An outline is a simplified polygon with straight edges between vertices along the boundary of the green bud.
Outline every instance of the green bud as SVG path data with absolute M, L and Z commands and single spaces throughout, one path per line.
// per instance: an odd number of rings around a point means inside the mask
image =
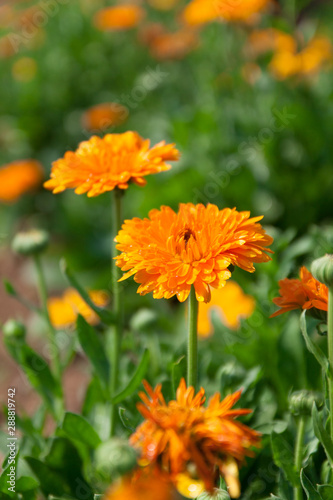
M 2 328 L 4 335 L 7 339 L 24 339 L 26 334 L 26 330 L 24 325 L 20 322 L 13 319 L 10 319 L 4 324 Z
M 40 254 L 46 249 L 49 243 L 49 236 L 47 232 L 43 230 L 32 229 L 32 230 L 17 233 L 12 242 L 12 247 L 13 251 L 19 254 L 27 256 Z
M 110 482 L 111 478 L 123 475 L 133 469 L 137 464 L 137 452 L 129 445 L 127 441 L 117 438 L 113 438 L 103 443 L 96 449 L 94 459 L 95 469 L 103 481 Z
M 324 284 L 328 287 L 333 287 L 333 254 L 326 254 L 325 256 L 315 260 L 312 264 L 311 271 L 314 277 L 320 282 Z
M 320 409 L 324 403 L 324 399 L 322 394 L 318 392 L 312 391 L 302 390 L 292 393 L 289 397 L 289 406 L 291 413 L 295 416 L 307 415 L 310 416 L 312 411 L 313 403 L 316 403 L 317 408 Z
M 216 489 L 213 494 L 211 494 L 207 492 L 202 493 L 198 498 L 197 496 L 197 500 L 230 500 L 230 497 L 227 491 L 225 490 L 220 489 Z

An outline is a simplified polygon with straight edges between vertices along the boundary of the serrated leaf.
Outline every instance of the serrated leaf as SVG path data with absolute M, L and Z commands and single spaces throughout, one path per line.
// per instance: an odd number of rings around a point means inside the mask
M 314 355 L 318 362 L 321 366 L 326 374 L 330 372 L 329 362 L 327 358 L 323 352 L 312 340 L 308 334 L 306 324 L 306 310 L 304 310 L 301 315 L 300 320 L 300 325 L 301 331 L 305 341 L 307 349 Z
M 274 461 L 279 468 L 283 470 L 284 474 L 293 486 L 297 486 L 299 484 L 299 480 L 297 472 L 294 465 L 294 453 L 291 447 L 290 442 L 283 434 L 277 434 L 273 432 L 271 436 L 271 441 Z
M 101 440 L 97 433 L 91 425 L 85 418 L 80 415 L 69 412 L 66 412 L 64 418 L 62 428 L 67 435 L 72 439 L 80 441 L 82 443 L 86 444 L 89 448 L 94 449 L 101 443 Z
M 314 430 L 316 436 L 324 448 L 328 459 L 333 468 L 333 443 L 330 436 L 324 427 L 321 421 L 317 407 L 314 402 L 312 410 L 312 415 Z
M 134 393 L 141 383 L 146 373 L 148 367 L 150 354 L 147 348 L 143 355 L 139 365 L 136 371 L 131 380 L 125 389 L 119 393 L 110 401 L 114 404 L 119 404 Z
M 110 372 L 110 366 L 105 351 L 104 347 L 95 330 L 92 326 L 88 324 L 84 318 L 80 315 L 78 315 L 77 322 L 77 330 L 79 341 L 83 350 L 93 366 L 96 373 L 100 379 L 105 391 L 108 391 Z
M 323 500 L 322 496 L 319 494 L 317 490 L 309 479 L 306 475 L 303 468 L 302 468 L 300 478 L 301 476 L 301 482 L 304 490 L 306 494 L 308 500 Z

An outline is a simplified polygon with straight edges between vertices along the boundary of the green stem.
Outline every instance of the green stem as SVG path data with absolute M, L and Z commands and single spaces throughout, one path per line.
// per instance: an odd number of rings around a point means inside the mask
M 45 320 L 48 326 L 48 335 L 52 353 L 51 364 L 54 374 L 56 378 L 59 382 L 61 387 L 62 370 L 61 372 L 60 354 L 56 340 L 56 333 L 50 319 L 48 310 L 47 305 L 47 291 L 45 279 L 39 255 L 35 255 L 34 260 L 36 269 L 38 284 L 38 288 L 40 299 L 42 311 Z
M 333 441 L 333 378 L 332 374 L 333 366 L 333 288 L 329 286 L 328 307 L 328 331 L 327 335 L 328 341 L 328 356 L 330 371 L 328 378 L 329 399 L 330 411 L 330 434 Z
M 303 455 L 303 448 L 305 429 L 305 420 L 304 416 L 300 416 L 298 421 L 297 432 L 296 444 L 295 453 L 295 469 L 299 475 L 302 467 Z M 303 500 L 304 496 L 303 495 L 303 489 L 300 481 L 299 484 L 294 487 L 294 500 Z
M 123 308 L 122 289 L 123 285 L 118 281 L 122 275 L 121 269 L 116 266 L 114 258 L 118 255 L 115 245 L 114 240 L 120 229 L 122 224 L 122 200 L 123 192 L 117 188 L 113 192 L 113 207 L 112 214 L 113 218 L 112 233 L 112 244 L 111 248 L 112 262 L 111 270 L 112 280 L 113 311 L 116 317 L 114 326 L 111 330 L 111 351 L 110 355 L 111 367 L 111 374 L 110 389 L 111 397 L 114 397 L 118 389 L 119 375 L 119 366 L 121 345 L 121 341 L 123 325 Z M 116 404 L 111 404 L 111 412 L 110 435 L 113 436 L 115 432 L 115 427 L 117 411 Z
M 197 302 L 194 286 L 192 285 L 188 301 L 188 345 L 187 368 L 187 382 L 188 386 L 193 386 L 196 391 L 196 389 L 198 374 L 197 376 L 198 364 L 198 344 L 197 331 L 198 309 L 198 300 Z

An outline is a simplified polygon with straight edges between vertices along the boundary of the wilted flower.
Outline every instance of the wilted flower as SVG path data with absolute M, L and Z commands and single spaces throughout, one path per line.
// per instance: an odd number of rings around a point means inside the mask
M 82 124 L 85 129 L 89 131 L 103 131 L 110 127 L 117 126 L 123 123 L 127 118 L 129 113 L 127 108 L 118 103 L 111 103 L 103 103 L 93 106 L 86 110 L 82 116 Z
M 178 481 L 183 481 L 183 474 L 196 479 L 201 479 L 208 491 L 213 491 L 219 473 L 224 477 L 232 497 L 237 498 L 240 493 L 238 477 L 238 468 L 244 461 L 245 456 L 253 456 L 252 447 L 260 444 L 260 435 L 256 432 L 243 424 L 234 419 L 239 416 L 251 413 L 249 409 L 231 409 L 241 396 L 240 390 L 220 401 L 220 394 L 216 393 L 209 401 L 208 406 L 204 408 L 205 392 L 203 388 L 195 395 L 193 387 L 187 387 L 183 378 L 178 388 L 176 399 L 166 403 L 162 394 L 160 384 L 154 390 L 144 381 L 144 385 L 148 396 L 144 393 L 139 394 L 143 402 L 138 404 L 138 408 L 145 420 L 137 429 L 130 439 L 131 444 L 141 452 L 141 461 L 158 465 L 162 470 L 168 472 L 172 481 L 177 485 Z
M 43 184 L 46 188 L 58 193 L 70 188 L 75 188 L 75 194 L 87 193 L 89 197 L 94 197 L 118 187 L 120 189 L 127 189 L 130 181 L 142 186 L 146 184 L 145 176 L 168 170 L 172 167 L 165 162 L 179 159 L 179 153 L 173 144 L 167 144 L 163 141 L 150 148 L 150 140 L 145 140 L 136 133 L 130 131 L 122 134 L 108 134 L 102 138 L 95 136 L 81 143 L 75 152 L 67 152 L 63 158 L 58 160 L 53 163 L 51 174 L 51 179 Z
M 123 271 L 127 271 L 122 280 L 134 275 L 135 282 L 140 283 L 138 291 L 142 296 L 152 291 L 154 298 L 170 298 L 175 295 L 182 303 L 188 296 L 193 283 L 195 289 L 197 301 L 210 302 L 210 288 L 222 288 L 231 275 L 229 265 L 236 265 L 249 272 L 255 272 L 254 262 L 268 262 L 272 258 L 266 253 L 273 253 L 267 247 L 273 241 L 258 222 L 263 216 L 250 218 L 250 212 L 238 212 L 234 209 L 226 208 L 220 211 L 217 206 L 210 204 L 205 207 L 201 204 L 195 205 L 189 204 L 180 204 L 178 214 L 169 207 L 163 205 L 160 210 L 151 210 L 148 219 L 135 218 L 124 223 L 115 240 L 118 244 L 117 248 L 121 253 L 117 258 L 116 263 Z
M 143 8 L 138 5 L 132 4 L 120 4 L 115 6 L 105 8 L 97 12 L 94 19 L 95 24 L 98 29 L 103 30 L 127 30 L 136 27 L 140 23 L 144 16 L 145 12 Z
M 327 286 L 317 281 L 307 269 L 303 266 L 300 271 L 300 279 L 290 279 L 286 278 L 279 281 L 279 288 L 280 297 L 274 298 L 273 302 L 282 309 L 280 309 L 274 313 L 271 317 L 277 316 L 285 312 L 297 309 L 310 309 L 315 308 L 326 312 L 328 308 L 328 290 Z
M 30 159 L 28 160 L 21 160 L 10 163 L 0 168 L 0 201 L 5 202 L 14 202 L 27 192 L 37 188 L 41 183 L 44 177 L 43 168 L 39 162 L 35 160 Z
M 190 25 L 197 25 L 220 19 L 220 20 L 228 22 L 245 22 L 250 21 L 253 16 L 261 12 L 270 4 L 270 0 L 239 0 L 235 1 L 225 0 L 192 0 L 185 8 L 183 12 L 183 18 L 186 23 Z
M 75 324 L 78 314 L 80 314 L 85 318 L 87 322 L 93 325 L 98 323 L 99 319 L 95 312 L 90 308 L 75 289 L 70 288 L 65 291 L 61 297 L 53 297 L 48 299 L 47 304 L 49 314 L 52 325 L 56 328 L 62 328 L 69 327 Z M 95 305 L 99 307 L 105 307 L 109 301 L 109 296 L 105 291 L 94 290 L 89 292 L 90 298 Z
M 213 326 L 211 320 L 211 313 L 215 310 L 224 325 L 231 329 L 236 330 L 240 327 L 240 320 L 243 318 L 247 318 L 253 313 L 255 306 L 255 301 L 253 297 L 245 294 L 240 286 L 236 282 L 229 280 L 223 288 L 217 290 L 213 290 L 211 296 L 211 301 L 207 304 L 202 303 L 199 305 L 198 324 L 198 334 L 202 337 L 207 337 L 213 333 Z

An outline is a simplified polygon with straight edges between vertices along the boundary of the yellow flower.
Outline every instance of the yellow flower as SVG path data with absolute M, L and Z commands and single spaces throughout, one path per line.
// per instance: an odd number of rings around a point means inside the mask
M 59 329 L 62 328 L 69 327 L 75 324 L 78 314 L 80 314 L 85 318 L 87 322 L 93 325 L 98 323 L 99 319 L 95 312 L 87 305 L 75 289 L 70 288 L 65 291 L 61 297 L 55 297 L 48 299 L 47 304 L 49 314 L 51 322 L 54 327 Z M 90 291 L 89 296 L 95 305 L 101 307 L 105 307 L 110 299 L 105 291 Z
M 143 295 L 153 291 L 154 298 L 170 298 L 175 295 L 181 303 L 188 297 L 192 284 L 194 285 L 197 301 L 210 302 L 211 287 L 220 289 L 231 276 L 229 265 L 236 265 L 249 272 L 256 271 L 252 263 L 266 262 L 272 259 L 268 254 L 273 252 L 266 247 L 273 241 L 258 222 L 263 216 L 250 218 L 250 212 L 238 212 L 234 209 L 226 208 L 220 211 L 217 206 L 209 204 L 205 207 L 201 204 L 195 205 L 189 204 L 180 204 L 178 214 L 169 207 L 163 205 L 160 210 L 151 210 L 148 219 L 135 218 L 124 223 L 115 240 L 118 244 L 117 248 L 121 253 L 117 258 L 116 263 L 126 274 L 121 278 L 123 280 L 133 275 L 136 282 L 141 284 L 137 292 Z
M 43 184 L 54 193 L 59 193 L 67 189 L 74 188 L 76 194 L 88 193 L 88 197 L 93 197 L 116 188 L 127 189 L 131 181 L 141 186 L 146 184 L 145 176 L 168 170 L 172 167 L 166 161 L 174 161 L 179 159 L 179 153 L 173 144 L 167 144 L 163 141 L 150 148 L 150 140 L 145 140 L 136 133 L 131 131 L 121 134 L 108 134 L 101 138 L 93 135 L 88 141 L 81 142 L 76 152 L 67 152 L 64 157 L 53 163 L 51 174 L 51 179 Z
M 231 329 L 236 330 L 240 327 L 240 318 L 247 318 L 253 313 L 255 306 L 255 301 L 253 297 L 245 294 L 239 285 L 233 281 L 228 281 L 224 287 L 217 290 L 213 290 L 210 304 L 199 303 L 198 326 L 198 334 L 202 337 L 207 337 L 213 333 L 213 326 L 211 320 L 211 314 L 213 310 L 217 312 L 223 324 Z
M 204 483 L 206 490 L 213 492 L 219 473 L 224 477 L 232 497 L 237 498 L 240 493 L 240 489 L 238 477 L 238 468 L 243 463 L 246 456 L 253 456 L 252 447 L 258 447 L 260 442 L 260 434 L 234 419 L 239 416 L 251 413 L 249 409 L 231 409 L 241 396 L 240 391 L 228 396 L 220 402 L 220 394 L 216 393 L 209 401 L 208 406 L 204 408 L 205 392 L 202 387 L 195 396 L 194 387 L 187 387 L 183 378 L 177 390 L 176 400 L 166 403 L 162 394 L 160 383 L 154 390 L 144 381 L 144 385 L 148 396 L 143 392 L 139 394 L 143 402 L 137 405 L 138 409 L 145 419 L 130 438 L 130 442 L 141 454 L 141 460 L 156 466 L 170 475 L 170 479 L 180 488 L 182 493 L 188 492 L 190 498 L 189 483 L 197 493 L 200 488 L 200 479 Z M 186 476 L 196 481 L 188 483 Z
M 239 0 L 235 1 L 225 0 L 192 0 L 185 8 L 183 12 L 183 18 L 186 23 L 190 25 L 199 25 L 219 19 L 228 22 L 249 22 L 254 16 L 262 11 L 270 4 L 270 0 Z

